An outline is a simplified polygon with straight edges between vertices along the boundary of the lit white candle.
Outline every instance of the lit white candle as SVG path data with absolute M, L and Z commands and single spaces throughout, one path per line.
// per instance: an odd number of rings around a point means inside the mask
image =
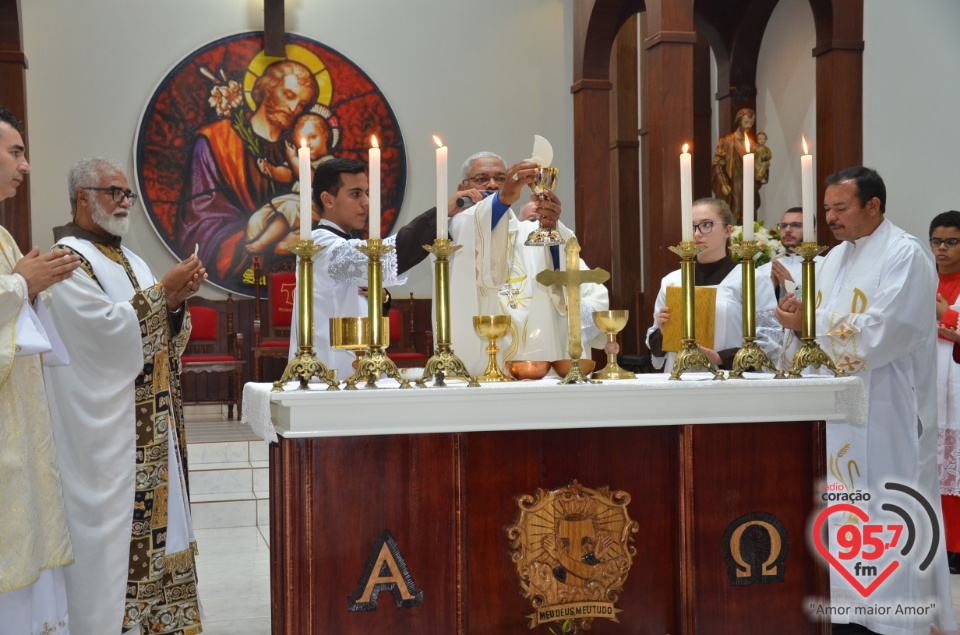
M 742 194 L 743 238 L 743 242 L 754 241 L 754 154 L 751 153 L 749 137 L 744 133 L 744 143 L 746 152 L 743 157 Z
M 804 154 L 801 158 L 801 172 L 802 180 L 801 184 L 802 202 L 803 242 L 816 242 L 815 229 L 815 195 L 813 173 L 812 155 L 810 155 L 805 137 L 802 136 L 802 141 Z
M 368 239 L 381 239 L 380 218 L 380 158 L 381 154 L 376 137 L 372 135 L 371 140 L 372 145 L 369 151 L 369 231 Z
M 691 157 L 688 151 L 689 145 L 684 143 L 680 157 L 681 223 L 682 241 L 693 241 L 692 198 Z
M 311 162 L 309 149 L 306 144 L 306 139 L 301 139 L 301 146 L 298 151 L 299 178 L 300 180 L 300 240 L 311 240 L 312 209 L 311 192 Z
M 436 235 L 438 239 L 446 239 L 448 235 L 447 188 L 447 168 L 448 148 L 445 146 L 440 138 L 434 135 L 433 138 L 437 146 L 436 153 L 436 177 L 437 181 L 436 204 Z

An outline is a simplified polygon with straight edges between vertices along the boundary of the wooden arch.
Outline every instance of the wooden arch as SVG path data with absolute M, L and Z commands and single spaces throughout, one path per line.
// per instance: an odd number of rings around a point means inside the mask
M 633 310 L 633 318 L 622 336 L 625 352 L 640 351 L 661 278 L 677 266 L 676 258 L 665 247 L 679 242 L 679 172 L 676 159 L 683 143 L 692 141 L 695 152 L 695 192 L 709 192 L 710 124 L 712 101 L 717 99 L 721 129 L 731 126 L 737 109 L 756 106 L 756 69 L 763 32 L 779 0 L 576 0 L 574 19 L 574 123 L 576 228 L 587 263 L 611 270 L 611 307 Z M 820 185 L 828 174 L 862 161 L 862 98 L 863 0 L 809 0 L 817 34 L 816 58 L 817 178 Z M 643 85 L 639 87 L 642 121 L 637 124 L 636 69 L 628 57 L 635 48 L 639 28 Z M 709 95 L 709 47 L 714 51 L 718 72 L 718 95 Z M 832 242 L 822 218 L 818 224 L 821 244 Z M 818 185 L 818 201 L 824 193 Z

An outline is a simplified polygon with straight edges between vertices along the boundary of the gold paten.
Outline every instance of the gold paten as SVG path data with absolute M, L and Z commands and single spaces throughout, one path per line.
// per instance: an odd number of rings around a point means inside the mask
M 469 374 L 464 363 L 454 353 L 451 345 L 450 326 L 450 306 L 449 257 L 463 246 L 452 244 L 451 240 L 436 238 L 433 245 L 424 245 L 424 249 L 435 256 L 435 292 L 434 296 L 436 317 L 436 345 L 435 352 L 427 362 L 422 377 L 416 380 L 418 387 L 425 387 L 427 381 L 433 377 L 435 387 L 445 387 L 445 378 L 454 379 L 461 379 L 468 382 L 468 387 L 480 387 L 477 379 Z
M 593 320 L 597 327 L 606 333 L 607 339 L 607 344 L 605 348 L 607 352 L 607 364 L 603 369 L 592 374 L 593 379 L 609 380 L 633 379 L 637 376 L 633 372 L 622 369 L 617 362 L 617 354 L 620 348 L 616 340 L 617 334 L 625 328 L 629 318 L 629 310 L 608 310 L 593 312 Z
M 581 337 L 581 314 L 580 285 L 586 283 L 602 284 L 610 278 L 610 274 L 602 269 L 580 270 L 580 244 L 574 235 L 567 242 L 565 249 L 566 267 L 565 271 L 545 270 L 537 274 L 536 280 L 546 286 L 557 284 L 566 287 L 567 309 L 568 353 L 572 362 L 570 371 L 559 384 L 584 383 L 599 383 L 598 381 L 589 379 L 577 363 L 583 352 Z
M 356 372 L 345 381 L 346 390 L 356 390 L 356 383 L 365 378 L 367 379 L 366 387 L 374 388 L 382 374 L 397 380 L 401 388 L 411 388 L 408 380 L 401 375 L 394 362 L 388 358 L 384 352 L 384 328 L 382 286 L 382 257 L 395 249 L 390 245 L 384 245 L 382 239 L 370 239 L 356 248 L 368 257 L 368 313 L 370 340 L 363 358 L 359 360 Z
M 473 317 L 474 330 L 480 337 L 488 340 L 486 351 L 489 356 L 488 364 L 484 373 L 475 379 L 480 382 L 499 382 L 514 381 L 509 377 L 504 375 L 497 362 L 497 356 L 500 350 L 496 342 L 508 332 L 511 321 L 511 316 L 501 314 L 499 315 L 482 315 Z
M 712 373 L 715 380 L 724 380 L 723 373 L 710 363 L 705 354 L 699 347 L 696 340 L 695 318 L 696 314 L 695 301 L 695 266 L 694 259 L 697 253 L 702 250 L 705 246 L 697 246 L 694 241 L 683 241 L 677 246 L 668 248 L 673 252 L 681 257 L 682 318 L 681 327 L 681 350 L 677 353 L 670 379 L 679 380 L 684 371 L 696 369 L 704 369 Z
M 596 489 L 586 488 L 575 480 L 569 486 L 549 491 L 538 489 L 534 495 L 521 495 L 517 500 L 520 515 L 515 524 L 506 529 L 523 596 L 531 602 L 536 611 L 528 616 L 531 630 L 544 622 L 569 621 L 570 629 L 565 633 L 580 633 L 589 629 L 593 619 L 602 618 L 617 622 L 620 611 L 615 606 L 635 557 L 634 536 L 639 530 L 638 523 L 630 519 L 626 509 L 632 497 L 624 491 L 611 491 L 607 486 Z
M 280 379 L 274 383 L 273 391 L 283 391 L 285 383 L 294 379 L 300 379 L 299 390 L 306 390 L 309 386 L 309 380 L 316 377 L 328 385 L 328 390 L 338 390 L 339 382 L 331 377 L 329 371 L 316 355 L 313 346 L 313 257 L 325 248 L 314 244 L 311 240 L 297 240 L 289 249 L 298 256 L 298 277 L 297 294 L 299 313 L 297 317 L 300 345 L 294 358 L 286 367 Z
M 733 359 L 733 367 L 729 374 L 729 378 L 743 378 L 743 373 L 752 371 L 759 372 L 764 368 L 768 368 L 775 373 L 775 378 L 780 379 L 784 378 L 783 372 L 775 366 L 766 353 L 755 343 L 756 335 L 756 304 L 755 265 L 754 256 L 762 250 L 764 244 L 760 242 L 745 242 L 732 248 L 740 255 L 742 278 L 742 317 L 743 343 Z
M 816 340 L 816 319 L 815 314 L 816 290 L 814 258 L 827 248 L 812 242 L 802 242 L 796 252 L 804 258 L 802 265 L 802 305 L 801 346 L 794 357 L 788 378 L 800 378 L 803 370 L 811 366 L 818 369 L 823 366 L 833 372 L 835 376 L 846 376 L 845 372 L 837 367 L 834 362 L 826 352 L 822 350 Z

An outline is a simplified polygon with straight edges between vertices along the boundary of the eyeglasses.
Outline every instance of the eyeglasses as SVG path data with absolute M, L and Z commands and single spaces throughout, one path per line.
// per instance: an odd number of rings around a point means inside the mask
M 702 221 L 701 223 L 693 225 L 694 232 L 700 231 L 701 235 L 706 235 L 711 233 L 713 228 L 716 222 L 707 220 L 709 221 Z
M 486 175 L 482 174 L 467 178 L 462 181 L 463 184 L 471 183 L 477 187 L 481 187 L 486 185 L 491 180 L 495 181 L 495 183 L 502 186 L 506 180 L 506 175 L 502 173 L 495 175 Z
M 81 189 L 96 191 L 110 192 L 112 199 L 115 203 L 122 203 L 124 199 L 128 199 L 131 205 L 136 204 L 138 198 L 137 194 L 129 190 L 125 190 L 116 186 L 112 186 L 110 187 L 82 187 Z
M 779 228 L 782 232 L 787 229 L 800 230 L 804 227 L 802 222 L 794 222 L 790 223 L 779 223 Z
M 935 238 L 930 238 L 929 241 L 930 246 L 934 249 L 938 249 L 941 245 L 945 245 L 949 248 L 956 248 L 960 243 L 960 238 L 949 238 L 945 239 Z

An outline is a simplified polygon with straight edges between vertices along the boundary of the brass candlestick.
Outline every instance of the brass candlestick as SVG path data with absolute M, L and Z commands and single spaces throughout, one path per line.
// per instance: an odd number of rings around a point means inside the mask
M 626 326 L 629 316 L 629 310 L 608 310 L 606 311 L 594 311 L 593 316 L 594 323 L 607 334 L 607 343 L 605 347 L 607 354 L 607 364 L 602 370 L 594 372 L 592 376 L 595 379 L 609 380 L 626 379 L 633 379 L 637 377 L 633 372 L 622 369 L 617 362 L 617 355 L 619 348 L 616 339 L 618 334 Z
M 803 370 L 811 366 L 818 369 L 823 366 L 833 372 L 835 376 L 846 376 L 845 372 L 837 367 L 832 359 L 819 345 L 816 340 L 816 290 L 814 258 L 826 249 L 813 242 L 802 242 L 796 252 L 804 258 L 802 265 L 802 307 L 801 346 L 794 357 L 788 378 L 800 378 Z
M 420 387 L 425 387 L 428 380 L 433 377 L 435 387 L 445 387 L 444 378 L 457 378 L 467 381 L 469 387 L 480 387 L 477 379 L 469 374 L 463 362 L 455 355 L 451 346 L 450 330 L 449 267 L 449 257 L 462 247 L 459 245 L 451 244 L 451 240 L 436 238 L 433 245 L 424 245 L 424 249 L 436 257 L 435 264 L 436 350 L 426 364 L 422 377 L 415 382 Z
M 368 315 L 370 334 L 370 342 L 364 357 L 359 360 L 356 372 L 345 381 L 347 390 L 356 390 L 356 383 L 364 378 L 368 379 L 365 387 L 372 388 L 376 387 L 376 381 L 383 375 L 394 378 L 400 384 L 400 388 L 411 388 L 408 380 L 401 375 L 394 362 L 387 357 L 383 350 L 383 325 L 382 270 L 382 257 L 395 249 L 390 245 L 384 245 L 382 239 L 370 239 L 356 248 L 368 257 Z
M 289 250 L 298 256 L 298 277 L 297 294 L 299 313 L 297 317 L 300 342 L 297 354 L 284 370 L 280 380 L 274 382 L 273 391 L 283 391 L 285 383 L 296 378 L 301 382 L 298 390 L 308 389 L 310 379 L 316 377 L 328 385 L 327 390 L 338 390 L 339 381 L 331 378 L 328 370 L 316 355 L 313 346 L 313 257 L 323 249 L 311 240 L 300 240 L 293 243 Z
M 669 249 L 681 257 L 682 316 L 681 327 L 681 345 L 680 350 L 677 354 L 669 380 L 679 380 L 684 371 L 701 368 L 711 372 L 716 380 L 724 380 L 723 373 L 713 366 L 699 347 L 696 341 L 695 324 L 695 267 L 694 258 L 704 247 L 698 246 L 692 241 L 681 241 L 677 247 L 670 246 Z
M 781 379 L 785 377 L 782 371 L 776 367 L 765 352 L 755 343 L 756 333 L 756 297 L 754 256 L 762 250 L 762 243 L 753 242 L 744 242 L 733 248 L 740 256 L 742 276 L 742 319 L 743 343 L 733 359 L 733 368 L 729 373 L 729 378 L 743 378 L 743 373 L 750 371 L 761 372 L 763 368 L 768 368 L 775 373 L 775 378 Z

